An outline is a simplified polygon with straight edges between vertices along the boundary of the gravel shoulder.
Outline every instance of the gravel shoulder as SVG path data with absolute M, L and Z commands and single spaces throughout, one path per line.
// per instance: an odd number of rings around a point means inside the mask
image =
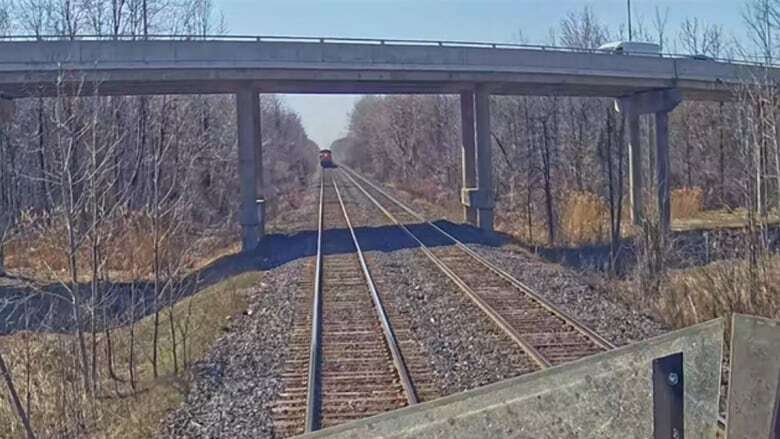
M 165 420 L 158 437 L 257 438 L 273 437 L 271 406 L 281 388 L 280 373 L 287 355 L 288 336 L 291 328 L 294 303 L 299 290 L 296 280 L 305 275 L 307 260 L 299 260 L 267 272 L 261 284 L 245 291 L 249 298 L 249 306 L 245 314 L 230 324 L 227 333 L 217 341 L 208 356 L 194 366 L 192 372 L 193 384 L 185 402 Z

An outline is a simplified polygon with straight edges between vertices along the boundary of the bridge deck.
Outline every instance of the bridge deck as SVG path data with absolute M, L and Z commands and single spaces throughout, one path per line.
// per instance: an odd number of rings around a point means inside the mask
M 729 86 L 756 75 L 768 73 L 771 78 L 780 78 L 780 69 L 767 69 L 743 64 L 664 57 L 616 55 L 602 53 L 496 47 L 483 47 L 390 43 L 380 44 L 292 41 L 225 41 L 213 40 L 77 41 L 8 41 L 0 43 L 0 93 L 10 97 L 57 94 L 53 83 L 61 72 L 73 83 L 81 84 L 77 91 L 86 94 L 98 93 L 110 95 L 215 93 L 234 93 L 241 83 L 251 82 L 258 91 L 269 93 L 453 93 L 474 88 L 477 83 L 487 85 L 493 94 L 591 96 L 617 97 L 652 89 L 678 87 L 687 98 L 719 100 L 732 96 Z M 77 93 L 72 87 L 67 93 Z

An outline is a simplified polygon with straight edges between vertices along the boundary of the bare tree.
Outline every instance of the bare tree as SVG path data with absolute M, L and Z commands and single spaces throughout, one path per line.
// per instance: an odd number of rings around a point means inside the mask
M 580 12 L 570 12 L 561 23 L 559 40 L 562 45 L 567 47 L 586 48 L 597 48 L 607 40 L 609 36 L 608 28 L 601 24 L 594 13 L 592 7 L 586 5 Z
M 656 33 L 656 40 L 661 48 L 662 52 L 666 46 L 666 28 L 668 23 L 669 15 L 669 8 L 667 7 L 662 10 L 656 5 L 653 21 L 653 26 Z
M 616 261 L 620 255 L 622 214 L 623 187 L 624 178 L 625 122 L 625 115 L 621 113 L 619 128 L 615 128 L 614 112 L 608 107 L 606 107 L 605 127 L 601 134 L 599 144 L 599 155 L 602 169 L 607 182 L 607 190 L 609 205 L 610 227 L 610 273 L 616 273 Z
M 11 400 L 18 416 L 25 430 L 28 439 L 33 439 L 36 437 L 32 428 L 30 421 L 18 395 L 11 373 L 3 357 L 2 352 L 0 352 L 0 375 L 2 375 Z
M 721 53 L 723 49 L 723 31 L 721 26 L 709 24 L 699 22 L 698 18 L 686 18 L 682 24 L 679 39 L 683 49 L 688 53 L 718 57 Z
M 748 28 L 748 35 L 756 48 L 767 63 L 771 63 L 773 59 L 774 47 L 772 31 L 774 26 L 773 21 L 777 24 L 777 19 L 780 18 L 775 0 L 746 0 L 743 15 L 743 19 Z

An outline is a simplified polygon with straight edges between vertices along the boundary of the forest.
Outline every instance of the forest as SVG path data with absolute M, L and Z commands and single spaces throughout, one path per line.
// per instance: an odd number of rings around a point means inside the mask
M 209 326 L 193 304 L 174 306 L 200 286 L 190 274 L 218 256 L 237 251 L 238 195 L 235 98 L 230 95 L 203 95 L 100 97 L 79 91 L 69 97 L 62 96 L 16 99 L 14 121 L 0 126 L 0 280 L 9 271 L 8 284 L 0 282 L 0 336 L 22 330 L 25 336 L 7 340 L 0 354 L 0 375 L 9 377 L 5 358 L 9 358 L 22 385 L 9 406 L 0 405 L 0 436 L 6 437 L 24 424 L 35 423 L 37 431 L 48 436 L 76 436 L 96 425 L 83 421 L 90 400 L 93 422 L 112 424 L 96 415 L 95 397 L 108 382 L 141 392 L 147 379 L 185 370 L 198 348 L 198 326 Z M 216 4 L 210 0 L 7 0 L 0 2 L 0 34 L 69 39 L 81 35 L 143 39 L 152 34 L 184 34 L 196 37 L 227 32 Z M 278 211 L 297 207 L 316 168 L 317 145 L 308 139 L 300 119 L 277 95 L 262 95 L 261 106 L 264 185 L 268 216 L 273 218 Z M 72 346 L 57 331 L 73 330 L 77 340 Z M 209 307 L 239 306 L 227 299 L 216 299 Z M 35 364 L 48 364 L 54 369 L 35 369 Z M 135 325 L 148 314 L 151 322 Z

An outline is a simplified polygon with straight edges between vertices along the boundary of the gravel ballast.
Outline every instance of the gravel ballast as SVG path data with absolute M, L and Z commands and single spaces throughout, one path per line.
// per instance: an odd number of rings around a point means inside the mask
M 542 297 L 559 307 L 566 313 L 618 346 L 640 341 L 666 332 L 668 329 L 647 315 L 634 311 L 603 290 L 590 285 L 581 274 L 556 264 L 550 263 L 521 251 L 514 251 L 507 249 L 473 244 L 469 247 L 512 275 Z
M 394 278 L 394 283 L 378 285 L 383 301 L 389 302 L 405 316 L 411 324 L 410 328 L 429 354 L 429 363 L 442 396 L 470 389 L 535 370 L 536 367 L 514 342 L 483 314 L 475 304 L 425 256 L 415 249 L 407 249 L 388 253 L 372 252 L 368 255 L 372 270 L 382 269 L 384 278 Z

